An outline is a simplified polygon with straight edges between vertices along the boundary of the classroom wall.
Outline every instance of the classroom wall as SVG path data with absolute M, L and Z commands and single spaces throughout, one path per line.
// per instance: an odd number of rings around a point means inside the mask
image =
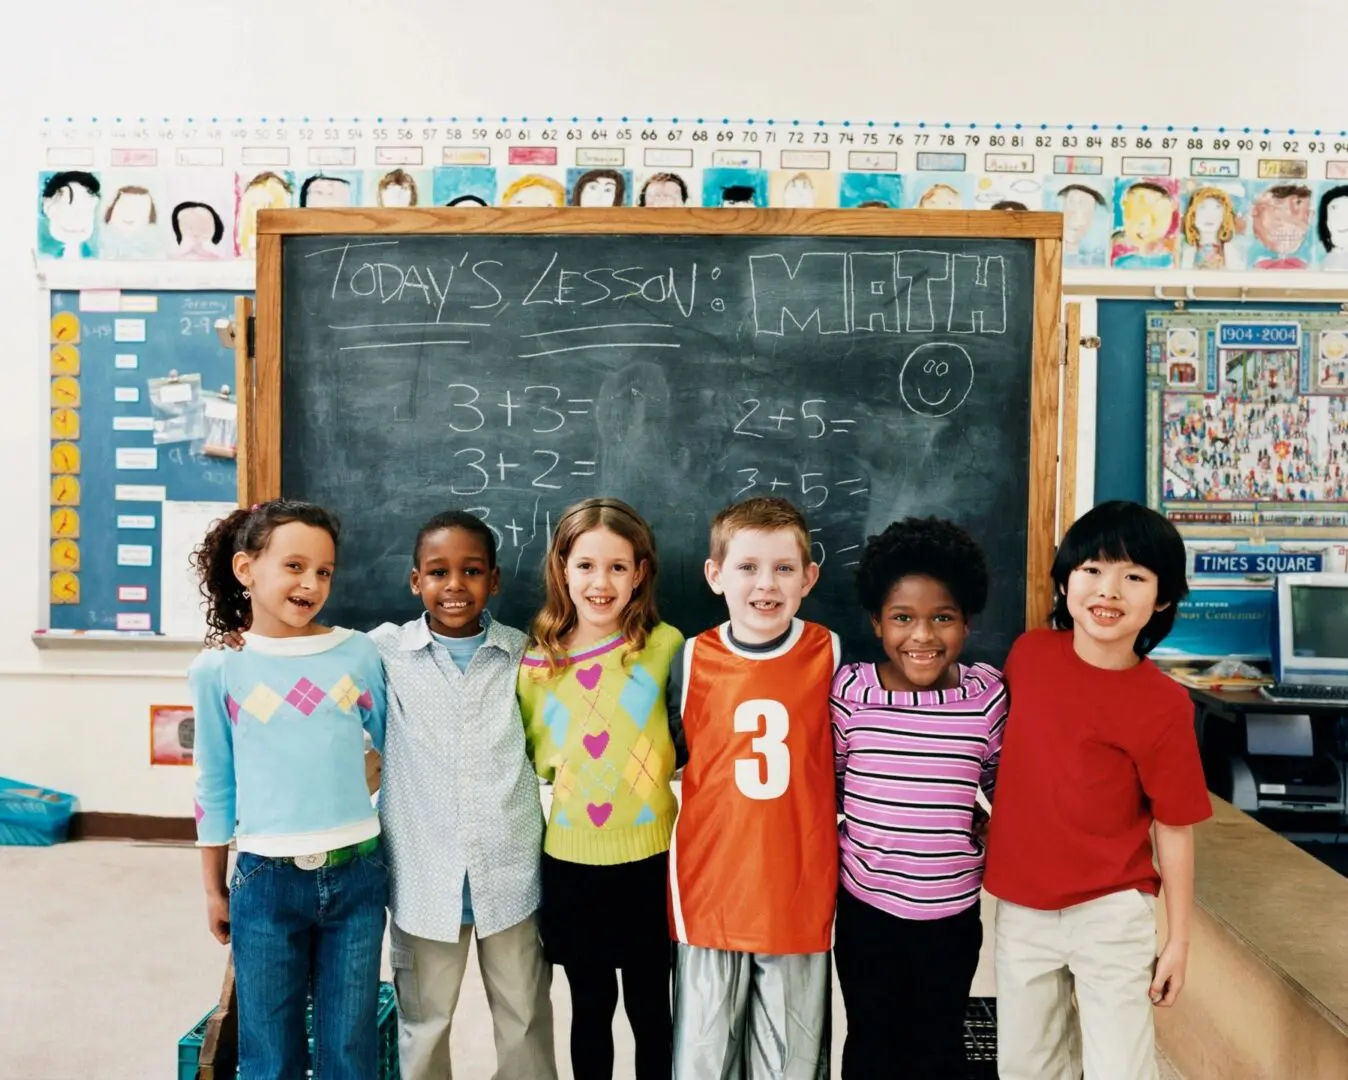
M 1234 0 L 1226 5 L 1114 6 L 1108 15 L 1080 0 L 1043 0 L 1014 6 L 988 0 L 967 0 L 955 10 L 928 3 L 685 0 L 681 5 L 520 0 L 505 7 L 357 0 L 338 5 L 255 5 L 201 1 L 114 6 L 89 0 L 62 0 L 46 19 L 10 24 L 6 60 L 0 72 L 0 297 L 4 318 L 0 436 L 5 519 L 0 542 L 0 774 L 75 792 L 86 810 L 184 816 L 190 806 L 191 770 L 148 767 L 147 706 L 184 700 L 187 653 L 143 650 L 38 652 L 30 643 L 42 590 L 40 554 L 45 518 L 45 319 L 32 260 L 36 125 L 41 116 L 333 116 L 572 113 L 590 117 L 628 111 L 668 116 L 682 112 L 751 117 L 1051 123 L 1135 123 L 1348 128 L 1340 53 L 1341 0 Z

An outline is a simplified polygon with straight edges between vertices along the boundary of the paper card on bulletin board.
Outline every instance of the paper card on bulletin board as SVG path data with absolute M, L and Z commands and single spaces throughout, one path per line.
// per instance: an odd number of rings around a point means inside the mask
M 233 503 L 199 502 L 164 502 L 162 509 L 160 583 L 160 633 L 175 637 L 204 637 L 206 628 L 202 594 L 199 587 L 199 580 L 191 563 L 191 556 L 213 524 L 236 508 Z

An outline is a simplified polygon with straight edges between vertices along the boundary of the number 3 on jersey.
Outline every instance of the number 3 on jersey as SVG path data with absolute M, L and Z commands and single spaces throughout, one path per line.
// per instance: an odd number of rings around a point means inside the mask
M 756 757 L 735 760 L 735 780 L 740 791 L 750 799 L 769 800 L 781 797 L 787 790 L 790 777 L 790 751 L 785 741 L 789 730 L 789 715 L 784 704 L 770 699 L 754 699 L 741 703 L 735 710 L 733 721 L 736 733 L 755 733 L 750 746 Z

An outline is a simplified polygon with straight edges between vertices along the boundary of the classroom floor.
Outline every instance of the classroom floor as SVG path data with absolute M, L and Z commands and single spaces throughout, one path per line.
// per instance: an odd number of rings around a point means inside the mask
M 0 848 L 0 1080 L 171 1080 L 176 1076 L 177 1042 L 215 1004 L 226 955 L 206 931 L 197 853 L 189 847 L 94 841 L 43 848 Z M 485 996 L 474 966 L 467 976 L 451 1043 L 458 1080 L 484 1080 L 493 1073 L 495 1058 Z M 558 971 L 554 992 L 560 1077 L 571 1079 L 566 1049 L 570 1005 L 564 975 Z M 617 1022 L 617 1080 L 632 1077 L 632 1047 L 624 1020 Z M 986 941 L 973 995 L 992 996 L 990 944 Z M 837 1071 L 846 1017 L 835 992 L 834 1077 Z M 1163 1061 L 1161 1080 L 1181 1080 Z M 990 902 L 985 899 L 985 925 L 992 926 Z

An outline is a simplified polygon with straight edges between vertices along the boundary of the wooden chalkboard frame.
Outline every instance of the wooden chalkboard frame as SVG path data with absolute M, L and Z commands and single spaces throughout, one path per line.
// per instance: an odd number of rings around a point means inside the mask
M 608 208 L 410 208 L 404 209 L 312 208 L 260 211 L 257 230 L 254 365 L 248 381 L 241 380 L 241 435 L 248 449 L 240 461 L 240 501 L 246 505 L 281 494 L 283 292 L 281 247 L 286 236 L 329 235 L 529 234 L 533 233 L 657 235 L 683 234 L 1017 239 L 1035 241 L 1031 397 L 1031 435 L 1027 535 L 1026 626 L 1046 626 L 1053 601 L 1048 584 L 1056 540 L 1062 287 L 1061 266 L 1063 216 L 1052 212 L 853 209 Z M 251 388 L 251 400 L 244 407 L 245 388 Z M 1076 433 L 1064 432 L 1066 442 Z

